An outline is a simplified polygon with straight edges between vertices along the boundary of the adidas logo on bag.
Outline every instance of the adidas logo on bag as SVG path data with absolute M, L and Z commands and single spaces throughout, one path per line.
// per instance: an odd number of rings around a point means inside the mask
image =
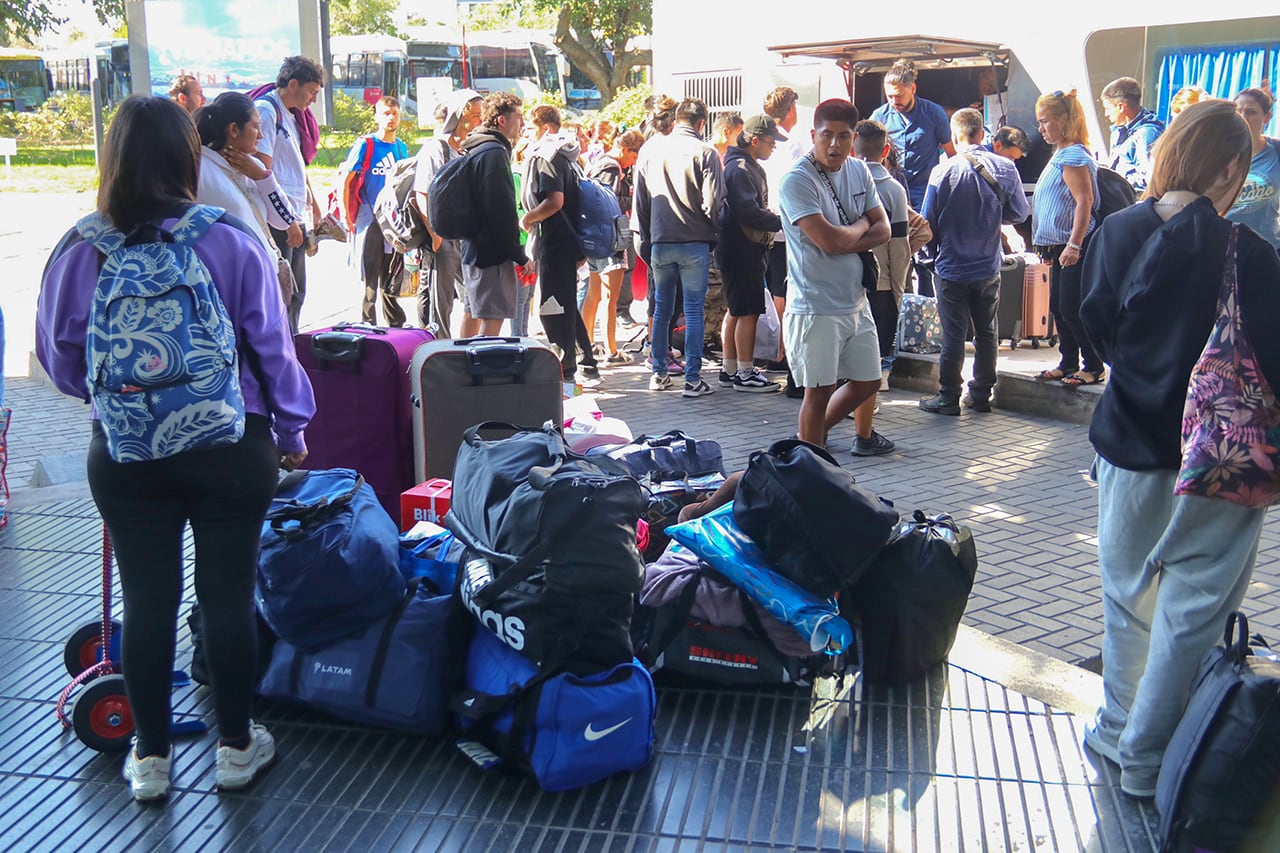
M 508 646 L 517 651 L 523 650 L 525 643 L 524 631 L 526 626 L 523 620 L 517 617 L 506 617 L 494 610 L 482 609 L 474 599 L 474 591 L 487 585 L 492 579 L 492 573 L 488 562 L 479 558 L 467 561 L 463 583 L 461 587 L 461 595 L 464 606 L 487 628 Z

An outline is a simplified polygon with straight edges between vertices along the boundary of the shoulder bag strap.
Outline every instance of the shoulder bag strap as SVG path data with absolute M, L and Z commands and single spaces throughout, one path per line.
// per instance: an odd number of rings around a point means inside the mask
M 1008 194 L 991 173 L 985 163 L 971 151 L 965 151 L 963 155 L 975 172 L 992 188 L 1003 207 L 1008 201 Z
M 807 158 L 814 167 L 828 189 L 837 208 L 838 213 L 841 225 L 848 226 L 852 224 L 847 214 L 835 188 L 832 182 L 827 174 L 818 163 L 812 152 L 807 155 Z

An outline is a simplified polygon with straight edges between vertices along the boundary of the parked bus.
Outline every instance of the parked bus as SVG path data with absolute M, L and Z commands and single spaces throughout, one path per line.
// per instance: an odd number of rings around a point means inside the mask
M 90 62 L 96 62 L 96 72 L 100 83 L 104 110 L 118 105 L 131 91 L 130 70 L 127 39 L 116 40 L 99 42 L 90 50 L 87 46 L 46 53 L 44 57 L 49 77 L 51 94 L 74 92 L 88 93 L 90 89 Z
M 373 104 L 386 95 L 397 97 L 406 113 L 416 113 L 416 101 L 410 88 L 411 82 L 406 72 L 405 42 L 392 36 L 378 35 L 361 35 L 357 36 L 335 36 L 330 38 L 331 65 L 329 71 L 334 92 L 341 91 L 354 99 Z
M 568 63 L 546 34 L 523 31 L 494 31 L 469 34 L 466 39 L 466 51 L 472 87 L 481 92 L 509 91 L 524 99 L 533 99 L 542 91 L 556 92 L 565 97 Z
M 32 111 L 40 107 L 50 95 L 49 77 L 44 60 L 38 52 L 21 49 L 0 47 L 0 110 L 21 111 Z

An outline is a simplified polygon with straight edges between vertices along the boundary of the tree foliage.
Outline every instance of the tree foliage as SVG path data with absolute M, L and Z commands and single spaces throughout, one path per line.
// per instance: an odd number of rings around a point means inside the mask
M 66 18 L 59 14 L 58 4 L 50 0 L 0 0 L 0 43 L 7 43 L 11 40 L 30 42 L 35 42 L 39 36 L 65 23 Z M 90 2 L 102 24 L 114 24 L 124 19 L 124 0 L 81 0 L 81 2 Z
M 652 64 L 651 50 L 635 48 L 633 41 L 636 37 L 652 33 L 652 0 L 531 0 L 535 9 L 556 12 L 555 42 L 572 64 L 589 78 L 601 93 L 602 102 L 612 102 L 618 89 L 624 87 L 631 70 Z
M 330 17 L 330 31 L 332 35 L 353 35 L 376 34 L 399 35 L 394 18 L 400 4 L 399 0 L 331 0 L 329 7 Z
M 609 121 L 617 128 L 638 129 L 644 117 L 644 100 L 653 93 L 652 88 L 646 85 L 635 87 L 618 89 L 615 98 L 601 109 L 598 117 Z
M 559 8 L 550 10 L 543 8 L 537 8 L 536 0 L 498 0 L 498 2 L 478 3 L 469 4 L 462 20 L 468 31 L 485 31 L 519 29 L 550 31 L 554 29 Z

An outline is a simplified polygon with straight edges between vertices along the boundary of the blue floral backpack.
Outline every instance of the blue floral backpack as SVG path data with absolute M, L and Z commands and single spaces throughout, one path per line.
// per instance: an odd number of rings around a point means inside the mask
M 79 220 L 76 230 L 105 255 L 92 303 L 86 348 L 89 390 L 99 416 L 111 457 L 119 463 L 161 459 L 193 449 L 232 444 L 243 438 L 245 420 L 234 329 L 209 272 L 194 250 L 195 242 L 226 212 L 220 208 L 199 205 L 191 207 L 169 232 L 153 224 L 142 224 L 126 236 L 98 212 Z

